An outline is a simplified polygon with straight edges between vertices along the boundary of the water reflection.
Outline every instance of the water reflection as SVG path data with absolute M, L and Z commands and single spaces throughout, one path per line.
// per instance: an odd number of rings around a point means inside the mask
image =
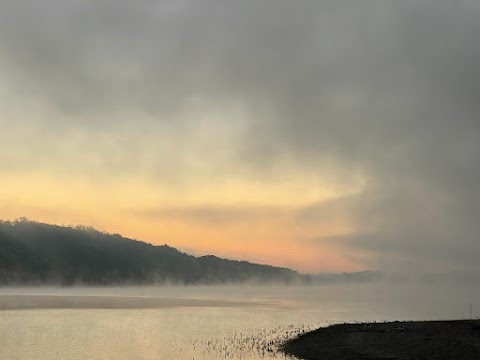
M 209 360 L 229 359 L 248 360 L 271 359 L 288 359 L 279 349 L 285 340 L 316 327 L 340 322 L 367 321 L 464 318 L 468 316 L 469 304 L 473 304 L 474 313 L 480 306 L 478 294 L 470 289 L 421 287 L 417 288 L 407 287 L 326 287 L 258 288 L 249 287 L 195 288 L 44 289 L 0 289 L 0 302 L 8 296 L 27 296 L 32 293 L 53 296 L 101 296 L 95 302 L 82 300 L 74 301 L 69 298 L 69 304 L 104 304 L 108 296 L 129 297 L 128 301 L 123 299 L 112 301 L 109 308 L 79 308 L 15 309 L 0 311 L 0 359 L 19 360 L 81 360 L 85 359 L 108 360 Z M 114 308 L 134 302 L 132 295 L 160 300 L 147 300 L 148 304 L 160 304 L 158 308 Z

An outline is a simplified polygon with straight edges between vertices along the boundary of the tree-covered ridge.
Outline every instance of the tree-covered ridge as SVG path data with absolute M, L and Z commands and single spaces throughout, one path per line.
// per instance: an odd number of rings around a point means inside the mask
M 26 284 L 101 285 L 173 283 L 186 284 L 214 284 L 230 282 L 239 283 L 249 282 L 256 283 L 276 283 L 307 282 L 311 279 L 290 269 L 250 263 L 245 261 L 233 261 L 210 256 L 196 257 L 186 254 L 166 245 L 158 246 L 112 234 L 101 232 L 89 227 L 79 226 L 59 226 L 20 219 L 13 221 L 0 221 L 0 285 Z

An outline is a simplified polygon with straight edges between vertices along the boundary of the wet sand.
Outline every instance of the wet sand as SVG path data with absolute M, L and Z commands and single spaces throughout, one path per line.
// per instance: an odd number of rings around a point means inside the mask
M 316 359 L 341 360 L 378 360 L 382 359 L 399 360 L 413 359 L 446 360 L 480 360 L 480 320 L 458 320 L 454 321 L 393 322 L 389 323 L 351 324 L 341 324 L 319 329 L 300 336 L 286 343 L 284 351 L 301 359 L 312 360 Z
M 0 295 L 0 310 L 37 309 L 136 309 L 184 307 L 253 307 L 263 306 L 274 307 L 280 307 L 280 305 L 271 302 L 228 300 L 202 299 L 174 298 L 114 296 L 88 296 L 66 295 Z

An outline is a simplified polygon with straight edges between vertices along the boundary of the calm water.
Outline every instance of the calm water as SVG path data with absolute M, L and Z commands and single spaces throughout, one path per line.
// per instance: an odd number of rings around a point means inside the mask
M 338 285 L 315 287 L 190 287 L 79 289 L 0 289 L 0 295 L 11 294 L 102 295 L 172 298 L 183 299 L 183 307 L 162 307 L 150 309 L 55 309 L 9 310 L 0 311 L 0 359 L 42 359 L 95 359 L 108 360 L 145 359 L 246 359 L 261 359 L 286 358 L 283 354 L 276 352 L 276 345 L 284 339 L 312 328 L 338 322 L 351 321 L 372 321 L 422 319 L 449 319 L 469 317 L 469 307 L 471 302 L 475 317 L 480 304 L 478 296 L 470 287 L 400 286 Z M 199 299 L 211 299 L 225 301 L 212 306 L 208 305 L 195 306 Z

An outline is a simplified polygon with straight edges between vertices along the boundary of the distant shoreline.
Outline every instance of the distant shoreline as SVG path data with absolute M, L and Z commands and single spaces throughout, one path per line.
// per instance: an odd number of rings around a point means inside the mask
M 0 310 L 45 309 L 153 309 L 183 307 L 257 307 L 261 306 L 272 307 L 282 307 L 282 305 L 273 302 L 263 301 L 253 301 L 229 300 L 178 298 L 150 297 L 132 296 L 113 296 L 93 295 L 89 296 L 79 295 L 0 295 Z
M 420 359 L 451 360 L 451 359 L 476 360 L 480 359 L 480 320 L 453 320 L 451 321 L 424 321 L 352 324 L 339 324 L 309 332 L 287 342 L 283 349 L 286 353 L 305 360 L 323 359 L 336 360 L 372 360 L 389 359 L 393 360 Z

